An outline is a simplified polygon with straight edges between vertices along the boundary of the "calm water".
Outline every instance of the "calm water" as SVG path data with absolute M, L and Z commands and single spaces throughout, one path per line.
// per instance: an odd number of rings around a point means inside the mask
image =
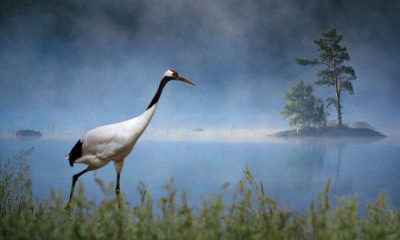
M 322 190 L 328 179 L 332 179 L 332 196 L 356 195 L 361 205 L 373 201 L 382 189 L 387 190 L 389 205 L 400 208 L 400 143 L 392 139 L 386 139 L 369 143 L 328 143 L 314 142 L 292 143 L 279 143 L 270 141 L 253 143 L 179 142 L 139 141 L 133 152 L 126 160 L 121 179 L 121 189 L 132 203 L 138 200 L 136 189 L 140 182 L 144 182 L 155 197 L 165 193 L 161 186 L 173 177 L 175 185 L 178 189 L 188 191 L 192 204 L 199 204 L 202 195 L 220 193 L 224 183 L 229 182 L 229 188 L 225 190 L 226 197 L 230 198 L 239 181 L 246 166 L 253 172 L 256 178 L 263 181 L 269 195 L 280 200 L 281 206 L 302 211 L 314 200 L 317 193 Z M 0 140 L 0 151 L 2 160 L 9 158 L 23 148 L 33 146 L 35 150 L 28 160 L 31 167 L 34 195 L 40 199 L 46 198 L 52 189 L 61 189 L 67 199 L 72 175 L 86 167 L 78 164 L 72 169 L 64 157 L 76 140 L 38 140 L 34 141 Z M 88 194 L 99 201 L 104 197 L 94 180 L 96 176 L 102 178 L 107 182 L 115 181 L 114 165 L 110 164 L 99 170 L 83 175 L 80 179 L 83 183 Z

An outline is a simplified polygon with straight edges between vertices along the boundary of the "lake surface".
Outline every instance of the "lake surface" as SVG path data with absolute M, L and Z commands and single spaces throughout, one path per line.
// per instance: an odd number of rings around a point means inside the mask
M 329 178 L 332 182 L 331 193 L 334 198 L 346 195 L 355 195 L 362 206 L 374 200 L 382 189 L 386 191 L 389 204 L 396 208 L 400 208 L 400 144 L 398 140 L 389 138 L 373 142 L 339 142 L 341 143 L 316 141 L 300 142 L 275 142 L 270 140 L 255 142 L 216 142 L 198 141 L 190 142 L 168 141 L 139 141 L 130 156 L 126 159 L 121 178 L 121 189 L 133 203 L 138 201 L 137 188 L 140 182 L 144 182 L 153 196 L 158 197 L 165 193 L 162 186 L 173 178 L 175 187 L 179 190 L 186 190 L 189 194 L 189 201 L 196 205 L 200 203 L 202 195 L 221 193 L 224 183 L 229 182 L 229 187 L 224 191 L 227 199 L 231 198 L 234 190 L 243 176 L 243 171 L 247 166 L 253 173 L 257 179 L 263 181 L 268 195 L 279 199 L 280 206 L 301 211 L 305 210 L 323 188 Z M 21 149 L 33 146 L 35 150 L 28 159 L 31 170 L 34 194 L 39 200 L 48 197 L 52 189 L 61 190 L 67 200 L 72 175 L 84 169 L 86 165 L 76 164 L 72 169 L 64 157 L 77 140 L 54 140 L 44 139 L 33 141 L 4 140 L 0 141 L 1 161 L 10 158 Z M 96 176 L 108 182 L 115 181 L 114 167 L 112 163 L 103 168 L 83 175 L 79 181 L 83 182 L 87 194 L 99 202 L 104 196 L 94 180 Z

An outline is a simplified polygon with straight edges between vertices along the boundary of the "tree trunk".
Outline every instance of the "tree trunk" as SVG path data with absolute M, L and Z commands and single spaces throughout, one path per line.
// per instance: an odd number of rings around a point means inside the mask
M 335 74 L 335 81 L 336 99 L 337 116 L 338 122 L 338 126 L 341 127 L 342 125 L 342 121 L 341 104 L 341 100 L 340 87 L 340 83 L 337 79 Z
M 342 125 L 342 116 L 341 107 L 342 109 L 341 104 L 340 89 L 337 89 L 336 93 L 337 103 L 337 110 L 338 126 L 341 127 Z
M 342 121 L 341 104 L 341 89 L 340 82 L 336 73 L 336 62 L 334 57 L 333 61 L 333 65 L 334 77 L 336 94 L 337 106 L 336 104 L 337 112 L 338 126 L 341 127 L 342 125 Z

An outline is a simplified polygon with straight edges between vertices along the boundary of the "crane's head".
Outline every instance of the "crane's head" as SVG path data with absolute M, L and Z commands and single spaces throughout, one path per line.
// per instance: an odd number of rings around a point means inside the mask
M 181 76 L 177 73 L 176 69 L 170 68 L 172 69 L 168 69 L 164 74 L 163 77 L 164 77 L 170 80 L 176 80 L 188 83 L 193 85 L 197 85 L 196 84 L 189 80 Z

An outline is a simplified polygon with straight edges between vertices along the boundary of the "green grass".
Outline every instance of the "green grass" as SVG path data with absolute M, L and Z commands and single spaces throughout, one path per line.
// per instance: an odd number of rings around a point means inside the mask
M 279 209 L 277 201 L 265 195 L 263 184 L 254 178 L 249 170 L 245 170 L 232 202 L 228 204 L 223 200 L 224 194 L 209 196 L 197 207 L 190 206 L 185 193 L 177 195 L 177 191 L 171 183 L 165 185 L 166 194 L 159 199 L 153 199 L 143 184 L 138 187 L 139 203 L 135 205 L 129 204 L 122 194 L 120 198 L 106 198 L 99 205 L 86 197 L 82 185 L 78 189 L 73 206 L 69 211 L 64 209 L 66 198 L 55 190 L 47 200 L 38 202 L 33 199 L 28 165 L 25 160 L 33 149 L 28 149 L 7 162 L 2 162 L 0 166 L 0 239 L 163 239 L 274 239 L 278 240 L 293 239 L 347 239 L 352 240 L 385 239 L 400 240 L 400 214 L 398 210 L 390 209 L 386 206 L 384 194 L 380 194 L 377 200 L 366 208 L 366 214 L 360 217 L 355 198 L 350 197 L 340 201 L 333 208 L 328 197 L 330 181 L 316 199 L 307 212 L 302 214 L 294 211 Z M 98 178 L 98 184 L 106 195 L 113 187 L 107 186 Z

